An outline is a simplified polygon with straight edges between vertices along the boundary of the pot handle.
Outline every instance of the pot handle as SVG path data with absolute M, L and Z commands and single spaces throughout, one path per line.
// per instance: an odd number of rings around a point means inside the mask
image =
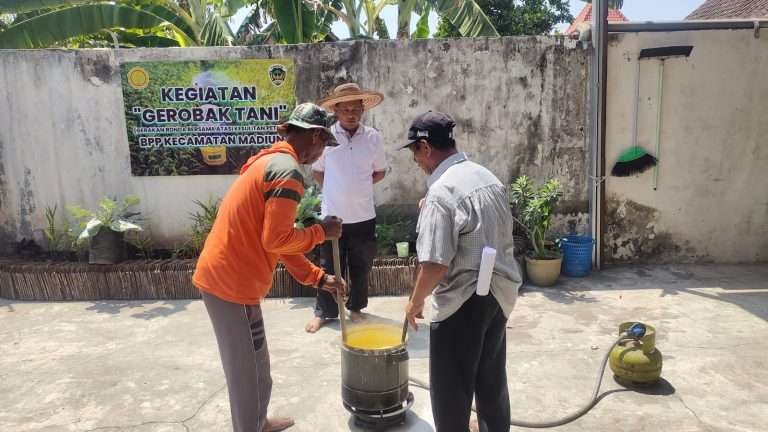
M 409 360 L 408 350 L 402 350 L 392 353 L 387 353 L 386 356 L 387 361 L 394 363 L 400 363 Z

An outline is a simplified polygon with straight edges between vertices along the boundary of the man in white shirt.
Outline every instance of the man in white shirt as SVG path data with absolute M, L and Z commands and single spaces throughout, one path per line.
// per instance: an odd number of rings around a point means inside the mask
M 331 94 L 318 102 L 322 107 L 335 113 L 338 120 L 331 128 L 339 144 L 333 151 L 325 151 L 319 160 L 312 165 L 313 177 L 322 188 L 322 214 L 338 216 L 343 222 L 343 236 L 339 239 L 341 268 L 349 285 L 346 306 L 353 321 L 362 319 L 361 311 L 368 305 L 368 278 L 376 251 L 375 229 L 376 225 L 373 185 L 383 179 L 388 167 L 381 134 L 375 129 L 360 123 L 363 113 L 384 101 L 380 92 L 362 90 L 355 82 L 337 86 Z M 329 320 L 336 318 L 340 312 L 332 294 L 318 293 L 313 318 L 305 327 L 307 332 L 314 333 Z M 323 266 L 328 274 L 334 274 L 330 242 L 323 246 Z

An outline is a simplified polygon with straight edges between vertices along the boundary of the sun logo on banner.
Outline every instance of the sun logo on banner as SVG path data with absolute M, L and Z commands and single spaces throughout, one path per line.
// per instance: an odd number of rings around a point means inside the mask
M 274 86 L 281 86 L 285 82 L 287 75 L 287 71 L 284 65 L 279 64 L 275 64 L 270 66 L 268 71 L 269 75 L 271 81 Z
M 146 70 L 141 67 L 137 66 L 130 69 L 127 75 L 127 79 L 130 86 L 135 89 L 143 89 L 147 87 L 149 83 L 149 76 Z

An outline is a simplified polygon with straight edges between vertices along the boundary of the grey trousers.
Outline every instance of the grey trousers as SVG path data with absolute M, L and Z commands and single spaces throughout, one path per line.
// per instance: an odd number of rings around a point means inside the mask
M 200 292 L 212 323 L 217 342 L 228 389 L 233 428 L 234 432 L 262 432 L 266 421 L 267 409 L 271 395 L 272 383 L 270 372 L 270 362 L 261 309 L 259 305 L 247 305 L 228 302 L 208 293 Z

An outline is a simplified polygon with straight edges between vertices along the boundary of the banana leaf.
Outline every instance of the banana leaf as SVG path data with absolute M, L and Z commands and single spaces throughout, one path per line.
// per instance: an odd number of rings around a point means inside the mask
M 36 48 L 46 47 L 73 37 L 91 34 L 104 30 L 116 27 L 128 29 L 139 28 L 149 29 L 163 24 L 166 20 L 154 14 L 141 10 L 121 5 L 107 4 L 96 4 L 94 5 L 82 5 L 54 10 L 8 27 L 5 31 L 0 32 L 0 48 L 13 49 Z
M 462 36 L 469 37 L 498 37 L 499 35 L 495 28 L 487 16 L 476 2 L 471 0 L 432 0 L 432 6 L 440 16 L 448 19 L 453 26 L 457 28 Z
M 0 0 L 0 13 L 5 13 L 18 14 L 41 9 L 46 9 L 55 8 L 63 6 L 70 6 L 80 4 L 91 3 L 94 1 L 84 0 Z

